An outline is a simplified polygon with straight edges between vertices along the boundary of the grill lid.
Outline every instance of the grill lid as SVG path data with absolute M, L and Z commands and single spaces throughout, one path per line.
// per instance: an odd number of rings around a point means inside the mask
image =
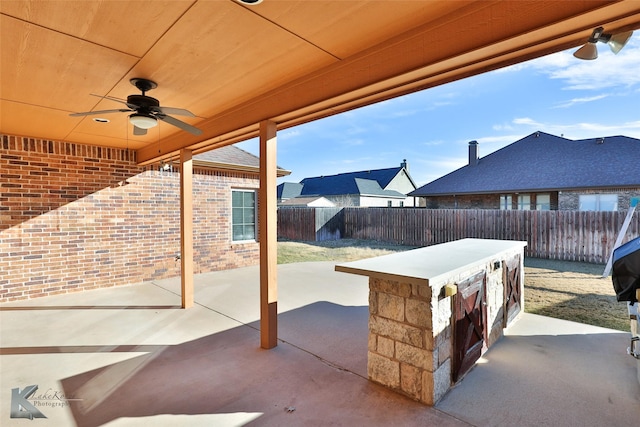
M 640 289 L 640 236 L 615 249 L 613 253 L 613 258 L 612 277 L 613 285 L 618 301 L 628 301 L 632 303 L 637 302 L 636 295 L 636 289 Z

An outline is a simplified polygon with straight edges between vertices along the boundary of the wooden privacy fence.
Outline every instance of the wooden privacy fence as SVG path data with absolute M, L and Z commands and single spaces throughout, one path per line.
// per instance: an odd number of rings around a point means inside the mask
M 419 208 L 298 208 L 294 209 L 278 209 L 278 236 L 294 240 L 323 240 L 341 238 L 366 239 L 416 246 L 427 246 L 465 238 L 478 238 L 527 241 L 526 256 L 534 257 L 605 264 L 626 216 L 626 212 L 563 211 L 439 210 Z M 625 235 L 625 242 L 640 235 L 640 213 L 636 212 Z
M 291 207 L 291 208 L 278 208 L 278 238 L 283 238 L 293 240 L 312 241 L 337 240 L 341 238 L 344 233 L 344 208 L 307 208 Z

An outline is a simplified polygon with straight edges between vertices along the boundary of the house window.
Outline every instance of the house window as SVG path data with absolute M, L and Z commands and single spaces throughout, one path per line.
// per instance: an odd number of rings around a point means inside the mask
M 518 195 L 518 210 L 530 210 L 531 208 L 530 195 L 528 194 L 520 194 L 522 195 Z
M 550 210 L 550 194 L 537 194 L 536 199 L 536 210 Z
M 252 190 L 232 190 L 232 241 L 244 241 L 256 239 L 256 193 Z
M 387 201 L 387 207 L 392 207 L 392 201 Z
M 500 198 L 500 209 L 503 210 L 512 210 L 512 199 L 511 195 L 501 195 Z
M 579 211 L 618 211 L 618 198 L 617 194 L 592 194 L 590 195 L 579 195 Z

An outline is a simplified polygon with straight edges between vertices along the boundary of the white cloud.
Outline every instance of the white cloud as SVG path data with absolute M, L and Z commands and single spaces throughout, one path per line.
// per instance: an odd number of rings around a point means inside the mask
M 527 117 L 522 117 L 524 118 L 516 118 L 513 120 L 513 124 L 520 125 L 524 125 L 536 127 L 540 128 L 539 127 L 543 126 L 541 123 L 537 122 L 532 119 Z
M 596 101 L 605 98 L 610 95 L 604 94 L 600 95 L 590 97 L 574 98 L 568 101 L 559 104 L 552 108 L 568 108 L 575 105 L 580 104 Z
M 565 90 L 600 90 L 605 88 L 622 87 L 628 87 L 640 84 L 640 75 L 637 71 L 640 67 L 640 40 L 632 38 L 625 48 L 616 55 L 611 52 L 607 45 L 599 42 L 598 47 L 599 57 L 594 61 L 580 60 L 572 56 L 573 52 L 578 49 L 573 49 L 556 53 L 494 71 L 495 73 L 516 72 L 526 69 L 532 69 L 547 76 L 552 79 L 557 79 L 563 82 Z
M 296 138 L 302 135 L 304 133 L 297 129 L 289 129 L 279 132 L 278 132 L 277 136 L 278 140 L 286 140 Z
M 504 124 L 496 124 L 492 126 L 492 129 L 496 131 L 509 131 L 513 130 L 513 126 L 510 125 L 512 124 L 506 123 Z
M 410 109 L 412 110 L 403 110 L 395 111 L 389 115 L 394 118 L 402 117 L 406 117 L 413 116 L 419 113 L 421 111 L 414 109 Z
M 489 137 L 485 139 L 486 142 L 498 142 L 511 138 L 510 142 L 514 142 L 530 133 L 532 130 L 538 130 L 555 135 L 562 136 L 571 139 L 583 139 L 619 135 L 623 135 L 640 139 L 640 120 L 627 122 L 606 124 L 595 122 L 582 122 L 566 124 L 564 123 L 542 123 L 530 118 L 521 118 L 513 120 L 514 125 L 521 125 L 525 127 L 522 134 L 518 136 L 515 133 L 509 136 Z M 484 141 L 480 137 L 479 142 Z

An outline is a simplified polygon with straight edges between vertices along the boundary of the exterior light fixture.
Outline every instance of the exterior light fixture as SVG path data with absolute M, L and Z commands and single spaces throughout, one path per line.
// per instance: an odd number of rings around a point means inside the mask
M 159 169 L 160 171 L 169 172 L 173 172 L 173 164 L 169 162 L 162 161 L 160 164 Z
M 584 45 L 573 54 L 576 58 L 586 60 L 592 60 L 598 58 L 597 48 L 596 46 L 597 42 L 602 42 L 608 44 L 614 54 L 617 54 L 627 43 L 634 31 L 628 31 L 620 33 L 614 35 L 605 33 L 603 27 L 599 27 L 594 29 L 592 34 L 585 45 Z
M 157 121 L 155 117 L 149 115 L 139 114 L 133 114 L 129 116 L 129 120 L 131 124 L 140 129 L 148 129 L 157 126 Z

